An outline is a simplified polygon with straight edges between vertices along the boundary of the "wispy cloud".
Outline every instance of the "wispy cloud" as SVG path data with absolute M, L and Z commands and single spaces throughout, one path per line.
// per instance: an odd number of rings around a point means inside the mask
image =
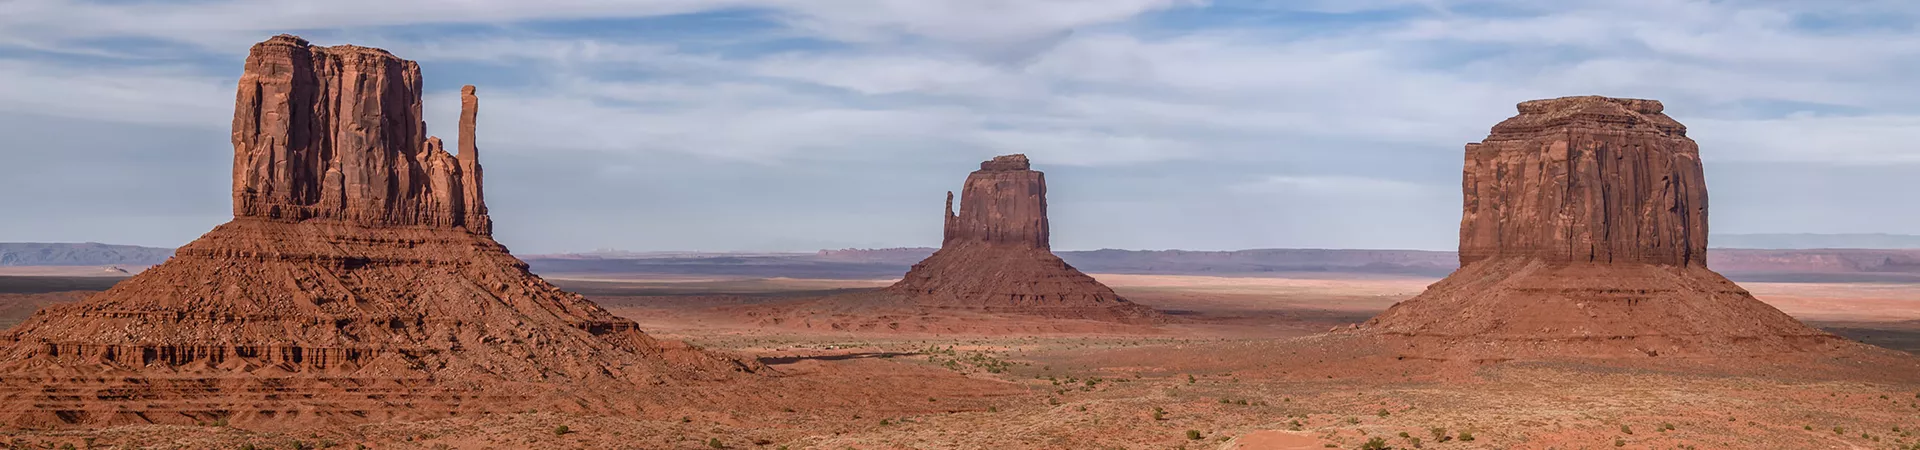
M 302 2 L 286 0 L 141 1 L 15 0 L 0 3 L 0 111 L 91 123 L 108 136 L 125 123 L 202 130 L 206 147 L 220 146 L 234 79 L 247 46 L 273 33 L 298 32 L 325 44 L 351 42 L 384 47 L 423 63 L 434 88 L 427 105 L 432 132 L 446 134 L 454 120 L 452 86 L 481 84 L 483 144 L 492 154 L 534 161 L 556 154 L 593 156 L 589 180 L 661 176 L 659 165 L 690 168 L 725 189 L 789 189 L 764 185 L 724 185 L 727 169 L 808 173 L 860 166 L 910 179 L 938 178 L 989 154 L 1023 152 L 1088 182 L 1089 204 L 1179 203 L 1139 209 L 1174 212 L 1204 198 L 1307 196 L 1329 205 L 1368 202 L 1393 205 L 1453 196 L 1460 144 L 1479 140 L 1521 100 L 1589 94 L 1659 98 L 1687 125 L 1714 164 L 1788 164 L 1803 168 L 1920 163 L 1920 97 L 1908 75 L 1920 68 L 1920 4 L 1900 1 L 1691 0 L 1385 0 L 1268 2 L 1229 0 L 563 0 L 540 2 L 477 0 Z M 1354 213 L 1370 220 L 1450 229 L 1458 212 L 1445 208 L 1374 208 Z M 1354 235 L 1319 223 L 1248 216 L 1233 232 L 1283 226 L 1254 236 Z M 1146 200 L 1117 198 L 1140 172 L 1194 189 L 1186 197 Z M 675 32 L 677 25 L 730 16 L 726 32 Z M 1183 226 L 1207 227 L 1245 212 L 1222 206 Z M 1152 246 L 1150 230 L 1115 230 L 1106 235 Z M 1715 209 L 1742 207 L 1737 193 L 1716 192 Z M 817 204 L 790 214 L 829 214 Z M 755 236 L 769 241 L 809 236 Z M 1756 212 L 1715 217 L 1767 217 Z

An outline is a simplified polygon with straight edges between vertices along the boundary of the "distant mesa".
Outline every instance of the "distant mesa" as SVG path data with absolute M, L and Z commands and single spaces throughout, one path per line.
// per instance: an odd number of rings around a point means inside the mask
M 1686 136 L 1686 127 L 1666 115 L 1658 101 L 1596 97 L 1570 97 L 1520 103 L 1518 115 L 1495 126 L 1487 140 L 1466 146 L 1458 270 L 1419 295 L 1396 305 L 1364 324 L 1373 333 L 1410 338 L 1406 352 L 1425 357 L 1483 359 L 1551 355 L 1588 356 L 1747 355 L 1817 351 L 1841 347 L 1846 341 L 1809 327 L 1752 297 L 1748 292 L 1707 267 L 1707 193 L 1697 144 Z
M 540 279 L 492 238 L 474 132 L 477 103 L 473 87 L 463 89 L 459 155 L 450 154 L 427 132 L 422 117 L 420 66 L 382 50 L 348 45 L 322 48 L 283 34 L 253 46 L 240 79 L 233 124 L 233 219 L 179 249 L 172 259 L 78 303 L 46 308 L 0 337 L 0 423 L 26 427 L 152 423 L 310 424 L 435 418 L 461 414 L 527 410 L 634 412 L 668 386 L 737 377 L 760 366 L 645 335 L 634 323 Z
M 963 187 L 958 214 L 954 213 L 954 193 L 948 192 L 942 248 L 913 267 L 887 291 L 901 295 L 917 305 L 1039 315 L 1048 317 L 1123 321 L 1149 321 L 1159 319 L 1159 313 L 1118 296 L 1113 290 L 1069 265 L 1051 252 L 1044 173 L 1032 170 L 1025 154 L 999 156 L 982 163 L 980 169 L 970 174 Z
M 1051 252 L 1044 173 L 1033 170 L 1026 155 L 995 156 L 966 178 L 955 213 L 955 195 L 948 191 L 944 216 L 943 246 L 911 267 L 900 281 L 879 291 L 855 293 L 789 303 L 732 308 L 765 324 L 846 331 L 1013 334 L 1045 332 L 1099 332 L 1136 329 L 1135 325 L 1165 322 L 1164 314 L 1120 297 L 1113 290 L 1071 266 Z M 918 249 L 894 249 L 877 256 L 859 252 L 826 252 L 812 256 L 826 261 L 885 262 L 922 252 Z

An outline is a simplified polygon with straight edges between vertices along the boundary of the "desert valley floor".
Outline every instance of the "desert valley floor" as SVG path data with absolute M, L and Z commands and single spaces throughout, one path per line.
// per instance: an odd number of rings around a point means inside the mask
M 1164 326 L 1125 326 L 1096 322 L 939 319 L 935 333 L 892 330 L 925 318 L 901 317 L 892 322 L 772 322 L 741 307 L 884 286 L 891 281 L 546 274 L 551 280 L 639 323 L 649 334 L 755 358 L 771 368 L 792 405 L 730 404 L 746 397 L 715 395 L 707 402 L 664 405 L 634 417 L 586 416 L 534 411 L 418 422 L 247 429 L 213 422 L 200 426 L 130 426 L 91 430 L 7 431 L 0 440 L 14 448 L 603 448 L 870 449 L 992 448 L 1257 449 L 1361 448 L 1376 440 L 1386 448 L 1693 449 L 1750 448 L 1912 448 L 1920 438 L 1920 374 L 1905 368 L 1827 361 L 1846 370 L 1804 371 L 1789 363 L 1748 364 L 1652 358 L 1630 363 L 1443 362 L 1367 355 L 1337 332 L 1421 291 L 1434 277 L 1323 273 L 1252 277 L 1094 274 L 1125 297 L 1173 316 Z M 1747 281 L 1741 284 L 1764 301 L 1808 323 L 1850 338 L 1903 352 L 1920 349 L 1920 283 L 1784 283 Z M 0 325 L 12 326 L 38 306 L 72 300 L 110 285 L 116 278 L 63 277 L 58 271 L 0 278 Z M 831 403 L 797 398 L 835 397 Z

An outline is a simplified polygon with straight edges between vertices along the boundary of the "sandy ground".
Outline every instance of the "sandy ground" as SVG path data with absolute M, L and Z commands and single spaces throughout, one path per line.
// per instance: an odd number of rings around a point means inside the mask
M 1725 370 L 1720 363 L 1678 360 L 1652 365 L 1563 362 L 1456 363 L 1374 357 L 1364 346 L 1325 331 L 1360 320 L 1425 288 L 1431 278 L 1349 277 L 1305 279 L 1095 275 L 1132 300 L 1173 313 L 1179 321 L 1151 329 L 1083 335 L 876 335 L 765 328 L 737 322 L 714 306 L 764 303 L 884 285 L 885 281 L 675 279 L 554 280 L 640 322 L 650 334 L 758 357 L 808 385 L 906 378 L 930 381 L 892 396 L 925 400 L 927 408 L 845 408 L 762 415 L 729 413 L 722 404 L 672 420 L 577 416 L 534 411 L 442 420 L 291 430 L 243 430 L 209 424 L 201 427 L 141 426 L 94 430 L 0 431 L 0 441 L 21 448 L 276 448 L 448 448 L 1025 449 L 1250 449 L 1361 448 L 1376 439 L 1382 448 L 1473 449 L 1887 449 L 1920 446 L 1920 373 L 1835 361 L 1784 362 L 1755 370 Z M 1920 285 L 1746 283 L 1761 300 L 1817 325 L 1881 334 L 1889 346 L 1914 351 L 1913 342 L 1896 339 L 1920 330 Z M 941 380 L 965 380 L 966 391 L 945 392 Z M 826 389 L 786 395 L 835 395 Z

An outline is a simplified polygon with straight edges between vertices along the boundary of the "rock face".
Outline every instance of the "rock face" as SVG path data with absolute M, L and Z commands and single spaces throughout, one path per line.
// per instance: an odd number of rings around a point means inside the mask
M 1420 295 L 1396 305 L 1367 323 L 1369 330 L 1409 338 L 1409 352 L 1425 356 L 1493 359 L 1534 355 L 1658 355 L 1759 354 L 1817 350 L 1843 344 L 1839 339 L 1801 324 L 1706 267 L 1707 197 L 1697 144 L 1685 135 L 1685 127 L 1667 116 L 1658 101 L 1591 97 L 1573 97 L 1520 103 L 1520 114 L 1495 126 L 1486 141 L 1466 146 L 1460 252 L 1461 268 Z
M 1659 101 L 1592 97 L 1572 97 L 1520 103 L 1520 114 L 1495 126 L 1485 142 L 1467 145 L 1463 184 L 1465 198 L 1460 247 L 1461 265 L 1496 257 L 1522 256 L 1557 262 L 1640 263 L 1674 265 L 1705 264 L 1707 194 L 1697 144 L 1685 136 L 1686 127 L 1665 115 Z
M 647 336 L 631 322 L 541 280 L 492 238 L 473 138 L 477 100 L 471 86 L 463 90 L 462 151 L 456 158 L 423 132 L 418 66 L 377 49 L 347 46 L 315 47 L 285 34 L 254 46 L 241 79 L 234 123 L 234 219 L 178 250 L 170 260 L 79 303 L 46 308 L 0 337 L 0 421 L 16 426 L 212 422 L 271 425 L 416 419 L 495 411 L 547 410 L 633 412 L 663 388 L 700 380 L 730 378 L 757 366 Z
M 953 193 L 948 194 L 943 246 L 931 256 L 912 267 L 902 280 L 886 290 L 910 298 L 914 305 L 1015 313 L 1050 317 L 1120 321 L 1154 321 L 1162 317 L 1157 312 L 1119 297 L 1114 291 L 1059 259 L 1050 249 L 1044 173 L 1032 170 L 1025 155 L 1000 156 L 986 162 L 968 177 L 962 191 L 959 214 L 953 212 Z
M 439 139 L 426 136 L 421 104 L 422 84 L 418 65 L 379 49 L 353 46 L 314 47 L 296 36 L 280 35 L 252 47 L 239 83 L 233 126 L 235 216 L 286 220 L 327 219 L 368 226 L 420 226 L 469 229 L 487 235 L 491 228 L 480 192 L 480 175 L 472 130 L 478 107 L 471 85 L 463 89 L 461 151 L 457 158 L 444 150 Z

